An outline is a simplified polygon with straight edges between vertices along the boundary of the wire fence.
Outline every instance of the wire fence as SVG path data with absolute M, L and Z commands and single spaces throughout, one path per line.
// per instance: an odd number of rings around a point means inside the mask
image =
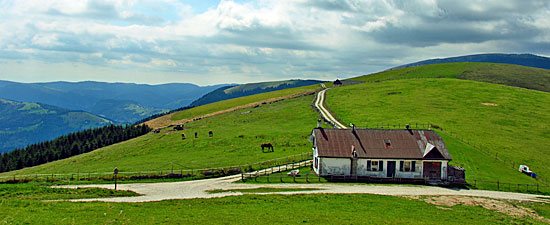
M 550 186 L 541 184 L 511 183 L 496 181 L 479 180 L 475 179 L 471 180 L 467 179 L 467 183 L 472 187 L 474 187 L 482 189 L 502 191 L 518 192 L 529 193 L 539 193 L 550 194 Z
M 502 157 L 498 155 L 498 152 L 494 153 L 489 151 L 486 146 L 479 144 L 474 143 L 476 142 L 471 141 L 460 136 L 448 129 L 444 129 L 440 127 L 436 129 L 458 140 L 469 146 L 490 157 L 497 161 L 501 162 L 506 165 L 514 169 L 518 169 L 521 164 L 521 163 L 505 159 Z M 548 183 L 546 179 L 539 176 L 538 175 L 535 179 L 547 185 L 548 185 Z
M 153 179 L 169 178 L 190 179 L 198 179 L 218 177 L 256 171 L 261 171 L 269 168 L 278 167 L 282 167 L 289 164 L 301 162 L 312 159 L 312 153 L 303 153 L 259 162 L 246 164 L 229 166 L 197 169 L 191 169 L 177 162 L 169 162 L 151 170 L 143 171 L 120 171 L 117 175 L 117 180 L 130 180 Z M 100 180 L 109 181 L 114 180 L 114 172 L 73 172 L 75 173 L 51 174 L 38 174 L 18 175 L 4 176 L 0 177 L 0 183 L 18 183 L 36 181 L 54 182 L 59 181 L 69 182 L 74 181 L 95 181 Z

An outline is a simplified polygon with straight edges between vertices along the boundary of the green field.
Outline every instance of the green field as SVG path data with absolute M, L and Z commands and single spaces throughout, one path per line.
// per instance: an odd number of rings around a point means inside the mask
M 64 173 L 111 172 L 117 166 L 121 172 L 134 171 L 146 171 L 156 169 L 170 169 L 173 161 L 175 170 L 198 169 L 239 165 L 258 162 L 293 155 L 311 152 L 311 143 L 308 142 L 308 138 L 319 117 L 310 105 L 314 95 L 310 95 L 269 104 L 265 104 L 255 108 L 248 108 L 192 122 L 185 125 L 186 130 L 175 132 L 170 128 L 163 129 L 159 134 L 150 133 L 146 135 L 121 143 L 102 148 L 88 153 L 38 166 L 2 174 L 0 176 L 10 176 L 16 174 L 41 174 Z M 275 151 L 263 154 L 260 145 L 266 142 L 273 143 Z M 208 130 L 214 131 L 214 137 L 208 137 Z M 181 132 L 186 133 L 187 139 L 182 141 Z M 194 138 L 194 132 L 198 132 L 198 138 Z
M 422 201 L 397 197 L 360 194 L 315 194 L 313 195 L 249 195 L 208 199 L 173 200 L 145 203 L 112 203 L 92 202 L 84 203 L 62 202 L 46 202 L 10 197 L 2 198 L 0 206 L 0 221 L 9 224 L 191 224 L 286 224 L 302 223 L 323 224 L 369 224 L 374 223 L 389 224 L 441 224 L 444 220 L 444 224 L 532 224 L 541 222 L 528 217 L 513 217 L 477 206 L 470 206 L 458 205 L 451 207 L 433 205 Z M 526 205 L 535 209 L 539 215 L 548 215 L 550 208 L 548 204 L 530 203 L 512 203 L 514 205 Z
M 550 94 L 543 92 L 486 83 L 453 79 L 405 79 L 373 83 L 367 83 L 328 90 L 326 103 L 346 124 L 351 122 L 359 126 L 382 124 L 431 123 L 441 127 L 447 132 L 451 132 L 477 146 L 481 146 L 486 155 L 468 150 L 467 146 L 456 145 L 448 138 L 444 138 L 454 159 L 453 163 L 462 165 L 468 169 L 467 174 L 469 178 L 482 178 L 512 181 L 534 180 L 518 173 L 510 166 L 493 164 L 492 155 L 511 163 L 528 165 L 541 177 L 550 177 L 550 169 L 546 162 L 550 160 L 548 139 L 550 135 L 550 127 L 546 121 L 550 121 Z M 509 167 L 499 169 L 500 165 Z
M 352 78 L 351 80 L 358 80 L 370 82 L 379 82 L 387 80 L 421 78 L 453 78 L 493 83 L 525 88 L 543 91 L 550 92 L 550 70 L 508 64 L 488 63 L 444 63 L 411 67 L 393 70 L 385 71 L 378 73 Z
M 307 91 L 314 90 L 320 87 L 319 85 L 311 85 L 302 87 L 285 89 L 276 91 L 263 93 L 255 95 L 248 96 L 231 99 L 200 106 L 186 110 L 180 111 L 175 114 L 171 117 L 171 120 L 175 120 L 190 119 L 203 115 L 220 111 L 244 105 L 251 103 L 262 101 L 273 98 L 281 97 L 295 94 Z

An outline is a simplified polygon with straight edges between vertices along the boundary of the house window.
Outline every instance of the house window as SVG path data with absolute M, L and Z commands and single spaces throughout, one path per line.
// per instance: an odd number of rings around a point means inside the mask
M 391 148 L 391 144 L 390 139 L 385 139 L 385 147 L 386 149 L 390 149 Z
M 416 161 L 400 161 L 400 171 L 403 172 L 413 172 L 415 171 Z
M 367 171 L 383 171 L 383 162 L 382 160 L 378 161 L 371 160 L 367 160 Z

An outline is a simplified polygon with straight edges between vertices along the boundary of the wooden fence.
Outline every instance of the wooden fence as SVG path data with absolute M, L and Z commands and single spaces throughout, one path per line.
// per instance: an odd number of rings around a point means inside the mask
M 312 153 L 303 153 L 264 161 L 260 162 L 222 167 L 197 169 L 189 169 L 179 163 L 173 162 L 166 163 L 161 166 L 151 170 L 146 171 L 120 171 L 117 177 L 121 180 L 159 179 L 160 178 L 196 179 L 208 178 L 239 174 L 244 172 L 261 171 L 271 168 L 278 167 L 283 167 L 288 164 L 297 163 L 312 159 Z M 0 183 L 16 183 L 34 181 L 43 181 L 47 182 L 62 181 L 68 182 L 75 181 L 94 181 L 101 180 L 110 181 L 114 179 L 113 172 L 74 172 L 76 173 L 52 174 L 41 174 L 19 175 L 6 176 L 0 177 Z M 118 169 L 122 170 L 123 168 Z

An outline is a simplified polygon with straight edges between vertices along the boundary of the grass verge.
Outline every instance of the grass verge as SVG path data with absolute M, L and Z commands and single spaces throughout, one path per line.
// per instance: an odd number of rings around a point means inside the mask
M 285 192 L 290 192 L 305 191 L 309 191 L 320 190 L 322 189 L 314 188 L 269 188 L 263 187 L 263 188 L 243 189 L 228 189 L 230 190 L 218 189 L 206 191 L 211 194 L 220 193 L 234 192 L 247 193 L 264 193 Z
M 520 218 L 507 215 L 480 207 L 459 205 L 444 208 L 421 201 L 397 197 L 356 194 L 303 194 L 301 195 L 249 195 L 207 199 L 172 200 L 146 203 L 114 203 L 92 202 L 85 203 L 63 202 L 45 202 L 29 200 L 7 200 L 3 199 L 0 205 L 0 221 L 7 223 L 22 224 L 26 223 L 57 224 L 153 224 L 157 223 L 182 224 L 231 224 L 235 223 L 244 224 L 279 224 L 300 223 L 333 224 L 379 223 L 404 224 L 466 224 L 515 224 L 538 223 L 538 221 L 525 217 Z

